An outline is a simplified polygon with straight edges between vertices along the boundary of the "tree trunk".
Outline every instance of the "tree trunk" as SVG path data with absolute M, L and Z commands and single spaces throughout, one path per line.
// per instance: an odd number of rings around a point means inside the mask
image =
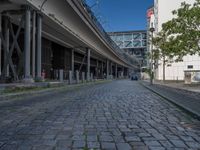
M 165 69 L 166 63 L 165 56 L 163 56 L 163 83 L 165 83 Z

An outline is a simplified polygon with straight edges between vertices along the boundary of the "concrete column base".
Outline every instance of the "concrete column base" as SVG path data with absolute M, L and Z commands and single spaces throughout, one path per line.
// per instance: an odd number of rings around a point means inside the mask
M 34 82 L 33 78 L 24 78 L 22 81 L 22 83 L 34 83 L 35 81 Z
M 90 75 L 87 71 L 87 82 L 90 82 Z
M 79 71 L 76 71 L 76 83 L 79 84 Z
M 73 84 L 73 72 L 71 71 L 69 71 L 69 84 Z
M 82 72 L 82 83 L 85 83 L 85 72 Z

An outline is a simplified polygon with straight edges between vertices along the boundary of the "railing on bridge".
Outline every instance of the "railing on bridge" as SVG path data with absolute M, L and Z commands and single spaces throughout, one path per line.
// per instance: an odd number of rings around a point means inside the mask
M 104 29 L 101 24 L 98 20 L 95 15 L 91 9 L 87 4 L 85 1 L 86 0 L 78 0 L 87 12 L 95 25 L 96 25 L 99 30 L 103 36 L 109 44 L 117 54 L 120 57 L 126 62 L 129 64 L 135 65 L 133 66 L 139 65 L 139 63 L 136 57 L 132 56 L 129 55 L 122 50 L 120 48 L 111 38 Z

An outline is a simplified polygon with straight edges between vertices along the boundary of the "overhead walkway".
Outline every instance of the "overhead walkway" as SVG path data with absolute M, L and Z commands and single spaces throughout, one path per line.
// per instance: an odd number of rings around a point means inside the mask
M 61 0 L 57 1 L 53 0 L 2 0 L 0 3 L 0 10 L 1 14 L 0 21 L 0 34 L 1 44 L 0 52 L 1 56 L 0 71 L 1 79 L 4 80 L 10 77 L 17 81 L 22 80 L 26 82 L 32 82 L 33 79 L 41 80 L 42 78 L 55 79 L 62 77 L 64 79 L 84 78 L 89 81 L 93 78 L 104 78 L 128 76 L 128 70 L 135 69 L 139 66 L 137 59 L 125 53 L 112 41 L 85 2 L 81 0 Z

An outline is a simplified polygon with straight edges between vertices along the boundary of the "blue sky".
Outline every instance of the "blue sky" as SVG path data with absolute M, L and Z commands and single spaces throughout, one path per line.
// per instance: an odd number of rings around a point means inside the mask
M 122 31 L 137 30 L 141 30 L 146 29 L 146 10 L 153 5 L 153 0 L 99 0 L 99 4 L 100 5 L 96 6 L 92 5 L 95 4 L 96 0 L 86 0 L 90 6 L 94 6 L 92 9 L 100 20 L 106 31 L 110 32 L 113 31 Z

